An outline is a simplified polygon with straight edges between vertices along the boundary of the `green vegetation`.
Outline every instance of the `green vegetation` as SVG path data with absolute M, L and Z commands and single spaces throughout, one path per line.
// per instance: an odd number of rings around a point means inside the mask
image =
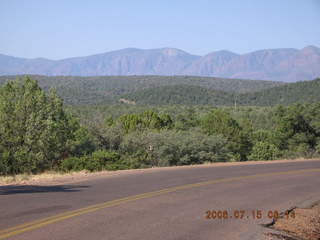
M 320 101 L 286 106 L 282 105 L 270 107 L 227 106 L 218 108 L 211 105 L 175 105 L 151 106 L 119 104 L 97 105 L 63 106 L 63 102 L 53 90 L 43 91 L 35 80 L 25 78 L 7 82 L 0 87 L 0 175 L 24 173 L 36 173 L 51 169 L 63 171 L 77 171 L 85 169 L 89 171 L 108 170 L 194 164 L 209 162 L 219 162 L 257 160 L 270 160 L 282 158 L 315 157 L 320 156 Z M 203 94 L 209 91 L 200 87 L 190 86 L 194 91 Z M 188 94 L 189 86 L 182 86 L 183 94 Z M 308 81 L 294 86 L 305 86 Z M 320 80 L 316 80 L 310 83 L 316 88 L 315 82 Z
M 55 88 L 59 96 L 63 99 L 66 104 L 76 106 L 103 104 L 117 104 L 121 98 L 127 99 L 135 102 L 139 105 L 152 105 L 156 106 L 177 104 L 182 105 L 202 105 L 225 106 L 231 106 L 236 103 L 239 106 L 274 106 L 278 104 L 287 105 L 298 103 L 307 103 L 320 101 L 320 79 L 316 79 L 312 81 L 304 81 L 295 83 L 285 84 L 280 82 L 230 79 L 202 77 L 182 76 L 114 76 L 92 77 L 73 77 L 69 76 L 49 77 L 36 75 L 31 77 L 38 81 L 40 87 L 47 92 L 51 88 Z M 0 76 L 0 86 L 9 80 L 14 80 L 17 76 Z
M 174 85 L 151 88 L 140 90 L 124 95 L 123 98 L 134 101 L 138 104 L 149 105 L 164 105 L 173 104 L 196 105 L 230 106 L 235 104 L 239 105 L 254 106 L 273 106 L 278 104 L 289 105 L 295 103 L 303 103 L 316 102 L 320 101 L 320 79 L 314 79 L 316 80 L 293 83 L 252 92 L 241 93 L 215 90 L 203 87 L 186 85 Z
M 303 103 L 320 102 L 320 78 L 311 81 L 303 81 L 284 85 L 262 90 L 255 92 L 246 93 L 239 96 L 239 103 L 243 105 L 268 106 L 273 106 L 279 104 L 288 105 L 299 102 L 299 103 Z
M 127 133 L 133 131 L 142 131 L 146 129 L 158 129 L 158 130 L 166 128 L 171 128 L 172 124 L 172 120 L 170 116 L 171 115 L 166 114 L 158 115 L 156 112 L 152 111 L 145 111 L 145 112 L 138 114 L 129 114 L 121 116 L 117 121 L 121 126 L 122 129 Z M 113 124 L 113 120 L 108 118 L 108 122 L 111 126 Z
M 197 86 L 220 91 L 241 93 L 257 91 L 268 88 L 283 85 L 281 82 L 250 80 L 243 80 L 207 77 L 185 76 L 110 76 L 88 77 L 58 76 L 54 76 L 50 77 L 37 75 L 33 75 L 30 77 L 38 81 L 40 87 L 47 91 L 51 88 L 56 88 L 58 95 L 64 100 L 66 104 L 70 104 L 74 105 L 116 103 L 122 95 L 124 95 L 144 89 L 164 86 L 181 85 L 185 84 L 191 86 Z M 13 80 L 17 78 L 17 76 L 0 76 L 0 85 L 9 80 Z
M 0 90 L 0 155 L 1 159 L 0 166 L 0 172 L 6 174 L 10 173 L 31 172 L 55 166 L 62 157 L 66 150 L 66 146 L 73 139 L 73 135 L 76 130 L 73 125 L 72 119 L 67 115 L 63 109 L 61 100 L 53 90 L 49 94 L 45 94 L 38 86 L 36 81 L 27 78 L 23 81 L 8 82 Z
M 96 151 L 89 155 L 85 155 L 80 157 L 70 157 L 62 160 L 60 164 L 60 169 L 64 171 L 79 171 L 85 169 L 90 171 L 107 170 L 112 170 L 123 169 L 127 168 L 127 166 L 121 162 L 119 153 L 113 152 L 112 152 L 100 150 Z
M 126 95 L 122 96 L 124 99 L 128 99 L 135 102 L 140 104 L 151 105 L 164 105 L 173 104 L 196 105 L 213 105 L 217 106 L 230 105 L 234 104 L 234 94 L 221 91 L 208 89 L 203 87 L 186 85 L 175 85 L 171 86 L 164 86 L 153 88 L 146 89 L 142 90 Z

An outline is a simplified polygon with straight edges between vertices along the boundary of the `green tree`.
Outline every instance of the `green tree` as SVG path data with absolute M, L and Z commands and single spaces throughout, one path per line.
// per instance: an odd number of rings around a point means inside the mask
M 37 81 L 27 78 L 7 82 L 0 89 L 0 168 L 0 174 L 15 174 L 25 172 L 37 172 L 55 166 L 67 150 L 66 145 L 67 141 L 72 138 L 73 134 L 70 125 L 71 117 L 64 112 L 62 101 L 53 90 L 47 94 L 38 86 Z
M 93 139 L 93 137 L 87 129 L 79 125 L 77 122 L 74 130 L 74 134 L 73 138 L 69 140 L 68 144 L 69 150 L 69 154 L 73 156 L 77 156 L 78 157 L 90 154 L 95 151 L 96 147 L 96 145 Z
M 311 123 L 304 113 L 308 107 L 304 105 L 294 105 L 287 108 L 282 107 L 278 107 L 275 112 L 276 132 L 276 136 L 275 141 L 280 150 L 287 151 L 291 155 L 298 155 L 306 157 L 314 152 L 319 134 L 316 129 Z
M 228 112 L 220 109 L 214 109 L 202 119 L 201 125 L 204 132 L 210 135 L 217 135 L 221 134 L 228 140 L 227 144 L 230 150 L 233 151 L 235 157 L 235 161 L 239 160 L 243 161 L 247 159 L 247 155 L 251 148 L 251 144 L 247 135 L 242 129 L 239 125 L 236 120 L 234 120 Z
M 173 124 L 173 122 L 169 114 L 164 114 L 158 115 L 156 112 L 148 110 L 142 113 L 136 114 L 129 114 L 121 116 L 117 121 L 121 124 L 122 127 L 125 131 L 127 133 L 131 131 L 141 130 L 148 129 L 158 129 L 158 130 L 166 128 L 171 128 Z

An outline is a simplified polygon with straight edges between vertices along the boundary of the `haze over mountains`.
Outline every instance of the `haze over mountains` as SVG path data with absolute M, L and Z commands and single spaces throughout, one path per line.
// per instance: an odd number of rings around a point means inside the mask
M 19 58 L 0 54 L 0 75 L 31 74 L 38 74 L 52 76 L 64 75 L 81 76 L 122 75 L 167 75 L 165 76 L 175 75 L 211 76 L 229 78 L 270 80 L 290 82 L 315 79 L 320 76 L 320 48 L 313 46 L 309 46 L 299 50 L 291 48 L 260 50 L 245 54 L 237 54 L 226 50 L 213 52 L 203 56 L 193 55 L 181 50 L 173 48 L 151 49 L 147 50 L 131 48 L 83 57 L 70 58 L 59 60 L 52 60 L 41 58 L 31 59 Z

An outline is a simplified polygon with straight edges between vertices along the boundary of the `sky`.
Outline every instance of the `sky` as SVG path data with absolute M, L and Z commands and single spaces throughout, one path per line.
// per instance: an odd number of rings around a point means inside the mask
M 29 58 L 42 57 L 52 59 L 59 59 L 96 54 L 130 47 L 147 49 L 169 47 L 178 48 L 196 55 L 204 55 L 210 52 L 220 50 L 228 50 L 238 53 L 245 53 L 261 49 L 280 48 L 302 48 L 309 45 L 320 46 L 320 0 L 194 0 L 48 0 L 0 0 L 0 54 Z

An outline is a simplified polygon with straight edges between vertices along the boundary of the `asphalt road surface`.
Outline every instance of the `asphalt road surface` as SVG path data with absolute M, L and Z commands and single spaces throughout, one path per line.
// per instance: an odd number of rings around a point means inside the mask
M 139 171 L 129 174 L 121 174 L 110 177 L 101 177 L 72 184 L 49 186 L 24 185 L 16 186 L 0 186 L 0 239 L 18 239 L 22 240 L 41 239 L 89 240 L 114 239 L 146 240 L 159 239 L 196 239 L 259 239 L 264 228 L 261 224 L 271 223 L 272 216 L 304 201 L 320 197 L 320 160 L 246 165 L 216 166 L 199 166 L 183 168 L 170 168 L 147 171 Z

